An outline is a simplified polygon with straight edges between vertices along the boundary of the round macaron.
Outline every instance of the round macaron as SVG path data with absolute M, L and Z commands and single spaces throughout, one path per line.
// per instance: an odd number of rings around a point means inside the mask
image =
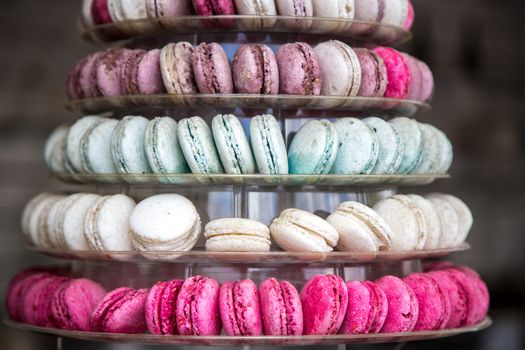
M 353 50 L 358 58 L 361 69 L 361 82 L 359 90 L 357 94 L 358 96 L 367 97 L 384 97 L 387 88 L 388 80 L 387 69 L 383 59 L 374 51 L 364 48 L 358 48 Z
M 136 85 L 139 94 L 160 94 L 166 92 L 162 78 L 160 66 L 160 55 L 161 51 L 159 49 L 155 49 L 149 51 L 142 57 L 138 63 L 136 71 Z
M 304 174 L 308 175 L 325 174 L 329 174 L 336 159 L 339 143 L 338 134 L 333 124 L 327 120 L 311 120 L 302 126 L 295 135 L 289 147 L 288 156 L 289 170 L 291 174 Z
M 195 78 L 200 93 L 207 94 L 228 94 L 233 92 L 233 83 L 232 74 L 228 58 L 222 46 L 216 43 L 200 43 L 194 50 L 192 56 L 192 65 Z
M 100 24 L 111 23 L 112 21 L 111 17 L 109 13 L 108 4 L 108 0 L 93 0 L 91 10 L 91 14 L 93 18 L 94 23 L 98 25 Z
M 80 155 L 80 143 L 83 136 L 86 131 L 90 129 L 90 127 L 102 119 L 98 116 L 85 116 L 74 123 L 69 130 L 66 141 L 65 145 L 65 149 L 66 159 L 69 166 L 76 172 L 82 172 L 82 165 Z
M 448 194 L 433 193 L 426 196 L 435 205 L 437 210 L 445 219 L 448 212 L 447 207 L 452 207 L 456 214 L 458 219 L 458 224 L 457 235 L 451 244 L 458 246 L 466 240 L 473 224 L 473 215 L 469 208 L 463 201 L 456 197 Z M 443 204 L 443 201 L 447 202 L 450 205 Z
M 404 153 L 404 144 L 402 139 L 394 127 L 389 123 L 378 117 L 370 117 L 363 120 L 376 135 L 379 145 L 379 152 L 378 159 L 372 172 L 374 174 L 395 174 L 401 165 Z
M 318 20 L 313 23 L 312 28 L 323 33 L 329 33 L 346 31 L 350 30 L 352 24 L 350 21 L 354 19 L 355 13 L 355 0 L 335 0 L 331 1 L 321 0 L 312 0 L 313 10 L 313 16 L 318 17 L 332 19 L 338 19 L 342 21 Z
M 280 87 L 279 91 L 281 94 L 302 95 L 320 95 L 323 82 L 321 67 L 316 53 L 312 47 L 305 43 L 299 42 L 282 45 L 276 53 L 276 57 L 279 70 L 280 80 Z
M 429 124 L 421 124 L 432 130 L 436 139 L 436 147 L 438 148 L 437 157 L 435 161 L 435 165 L 434 170 L 436 174 L 446 174 L 452 164 L 453 158 L 453 147 L 451 142 L 443 131 Z
M 462 223 L 457 211 L 451 203 L 440 195 L 432 194 L 424 197 L 431 202 L 440 219 L 442 231 L 439 247 L 442 248 L 449 248 L 454 247 L 463 242 L 462 237 L 463 237 L 460 233 L 460 226 Z
M 277 94 L 279 91 L 279 72 L 275 55 L 271 49 L 267 46 L 262 44 L 245 44 L 240 46 L 234 54 L 232 66 L 233 72 L 233 79 L 236 92 L 250 94 Z
M 274 0 L 234 0 L 236 10 L 239 15 L 259 17 L 261 18 L 243 19 L 241 23 L 246 28 L 252 30 L 264 28 L 271 28 L 276 22 L 275 16 L 277 16 L 277 12 L 276 5 Z M 261 17 L 266 17 L 264 16 L 273 17 L 267 19 Z
M 219 308 L 222 322 L 225 332 L 229 336 L 261 336 L 263 327 L 260 307 L 259 294 L 257 287 L 253 281 L 249 279 L 245 280 L 226 282 L 221 285 L 219 293 Z
M 139 94 L 138 83 L 137 79 L 139 63 L 144 56 L 146 55 L 147 51 L 142 49 L 134 49 L 126 56 L 120 68 L 120 81 L 122 93 L 124 95 L 134 95 Z
M 270 336 L 295 336 L 302 335 L 303 331 L 303 314 L 300 296 L 296 288 L 289 281 L 280 281 L 274 278 L 270 278 L 261 283 L 259 290 L 262 318 L 264 334 Z
M 32 198 L 26 205 L 23 210 L 21 220 L 21 230 L 27 243 L 33 246 L 37 246 L 39 245 L 37 229 L 38 217 L 42 210 L 43 206 L 48 199 L 57 196 L 52 193 L 48 192 L 44 192 L 37 195 Z
M 413 330 L 418 319 L 419 309 L 418 301 L 415 292 L 404 282 L 400 278 L 393 276 L 385 276 L 375 281 L 376 285 L 382 289 L 388 301 L 388 310 L 386 318 L 382 328 L 381 329 L 381 333 L 409 332 Z
M 29 268 L 20 272 L 10 279 L 6 289 L 5 300 L 5 308 L 10 318 L 15 321 L 22 321 L 22 313 L 23 305 L 21 301 L 23 299 L 23 295 L 27 292 L 28 288 L 33 285 L 39 280 L 51 275 L 51 273 L 42 268 Z
M 440 159 L 438 152 L 440 151 L 438 144 L 438 136 L 431 127 L 427 124 L 418 124 L 422 134 L 422 138 L 424 139 L 422 152 L 421 156 L 421 160 L 413 170 L 412 173 L 417 174 L 438 174 L 440 164 L 438 163 Z
M 430 201 L 423 197 L 419 195 L 413 194 L 406 195 L 421 211 L 427 224 L 427 237 L 423 249 L 428 250 L 436 249 L 440 247 L 442 232 L 442 225 L 440 217 L 434 206 Z
M 45 145 L 44 152 L 44 159 L 47 167 L 50 172 L 55 173 L 63 173 L 66 171 L 65 164 L 65 152 L 64 152 L 67 136 L 69 132 L 70 126 L 65 124 L 62 124 L 53 131 L 48 138 Z
M 156 283 L 149 291 L 145 306 L 145 316 L 148 329 L 152 334 L 165 335 L 174 335 L 178 334 L 176 319 L 176 302 L 181 288 L 184 282 L 183 280 L 171 280 L 169 281 Z
M 261 115 L 252 118 L 250 122 L 250 139 L 253 152 L 260 174 L 274 175 L 287 174 L 289 170 L 286 147 L 280 126 L 274 116 L 270 115 Z
M 339 141 L 340 145 L 334 165 L 332 169 L 332 173 L 349 175 L 354 174 L 369 174 L 373 171 L 379 156 L 379 142 L 376 135 L 366 123 L 356 118 L 343 118 L 337 120 L 334 124 L 339 136 Z
M 112 97 L 122 95 L 122 91 L 120 77 L 120 73 L 121 67 L 127 59 L 131 52 L 129 49 L 114 48 L 106 51 L 96 59 L 92 68 L 94 72 L 91 79 L 92 87 L 94 90 L 93 97 L 97 96 Z
M 206 251 L 225 252 L 266 252 L 270 250 L 271 241 L 269 228 L 265 225 L 257 221 L 239 218 L 224 218 L 211 221 L 205 226 L 204 235 L 206 238 Z
M 193 11 L 192 4 L 190 0 L 177 1 L 169 0 L 146 0 L 147 12 L 149 18 L 161 18 L 165 17 L 168 18 L 180 16 L 184 16 L 191 15 Z
M 51 316 L 52 312 L 51 307 L 52 297 L 56 290 L 69 281 L 69 278 L 55 275 L 50 275 L 46 278 L 43 278 L 31 285 L 28 290 L 23 301 L 24 306 L 22 310 L 24 320 L 29 324 L 44 327 L 54 327 L 55 325 Z
M 391 48 L 385 47 L 378 47 L 372 50 L 382 58 L 386 66 L 388 82 L 384 96 L 391 98 L 405 99 L 408 95 L 412 80 L 408 63 L 405 57 L 399 52 Z
M 313 17 L 313 9 L 312 0 L 275 0 L 277 11 L 280 16 L 295 17 L 299 17 L 294 20 L 288 20 L 284 21 L 284 25 L 289 29 L 295 31 L 303 31 L 307 30 L 311 27 L 312 23 L 312 19 L 305 19 L 304 17 Z
M 111 151 L 113 160 L 118 172 L 124 174 L 139 174 L 152 173 L 147 159 L 144 144 L 146 130 L 149 120 L 140 116 L 126 116 L 117 124 L 112 135 L 111 146 Z
M 48 219 L 52 210 L 57 204 L 57 203 L 67 197 L 63 195 L 50 195 L 41 201 L 33 210 L 31 215 L 31 219 L 29 223 L 29 232 L 31 237 L 37 247 L 49 249 L 53 247 L 49 238 L 49 232 L 52 227 L 48 227 Z
M 394 128 L 402 139 L 404 146 L 404 151 L 400 167 L 399 167 L 398 172 L 402 174 L 409 174 L 422 162 L 424 143 L 425 142 L 424 135 L 419 124 L 416 120 L 405 117 L 398 117 L 388 121 Z
M 196 83 L 192 65 L 193 47 L 191 43 L 187 42 L 180 42 L 176 43 L 170 43 L 162 48 L 160 56 L 160 66 L 162 78 L 167 92 L 173 94 L 193 94 L 198 92 L 198 88 Z
M 83 172 L 90 174 L 116 174 L 117 170 L 113 161 L 111 150 L 111 144 L 113 133 L 118 124 L 118 121 L 114 119 L 106 119 L 104 118 L 91 125 L 84 133 L 80 141 L 80 160 Z

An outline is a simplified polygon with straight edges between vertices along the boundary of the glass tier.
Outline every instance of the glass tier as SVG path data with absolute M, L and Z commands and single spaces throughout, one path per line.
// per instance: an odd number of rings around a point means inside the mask
M 326 36 L 332 39 L 336 38 L 354 43 L 380 45 L 398 45 L 409 40 L 411 36 L 410 32 L 399 26 L 362 21 L 335 18 L 315 17 L 263 16 L 251 15 L 231 15 L 227 16 L 184 16 L 165 18 L 155 18 L 125 21 L 101 25 L 81 30 L 83 38 L 92 43 L 100 44 L 140 37 L 156 37 L 166 35 L 199 34 L 204 33 L 249 33 L 275 34 L 280 33 L 287 34 Z
M 132 343 L 158 345 L 190 345 L 213 346 L 239 346 L 246 345 L 269 346 L 294 345 L 298 346 L 315 345 L 329 345 L 342 344 L 403 342 L 434 339 L 446 337 L 472 332 L 477 332 L 489 327 L 492 323 L 491 317 L 487 317 L 477 325 L 468 327 L 444 330 L 430 331 L 422 331 L 403 333 L 375 334 L 349 335 L 311 336 L 194 336 L 168 336 L 145 334 L 118 334 L 91 332 L 71 331 L 32 326 L 4 319 L 4 324 L 20 330 L 48 334 L 62 337 L 66 337 L 92 341 L 123 343 Z
M 197 107 L 217 109 L 233 111 L 238 108 L 244 109 L 273 110 L 324 110 L 329 114 L 333 111 L 344 111 L 348 113 L 352 112 L 359 115 L 368 114 L 391 116 L 412 116 L 419 113 L 430 111 L 430 106 L 425 103 L 409 100 L 386 98 L 351 97 L 333 96 L 272 95 L 242 94 L 159 94 L 157 95 L 132 95 L 109 97 L 91 98 L 71 101 L 67 106 L 73 112 L 83 114 L 128 110 L 138 111 L 152 109 L 184 109 L 189 110 Z M 319 113 L 312 113 L 316 118 L 320 117 Z M 308 113 L 301 116 L 308 118 Z

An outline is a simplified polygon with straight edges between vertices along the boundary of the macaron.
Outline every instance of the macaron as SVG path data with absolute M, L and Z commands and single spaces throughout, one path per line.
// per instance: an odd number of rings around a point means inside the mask
M 69 70 L 66 81 L 66 93 L 69 100 L 70 101 L 78 100 L 84 98 L 81 84 L 80 83 L 80 75 L 83 68 L 87 63 L 89 57 L 85 57 Z
M 377 161 L 373 170 L 372 171 L 373 174 L 395 174 L 401 165 L 404 152 L 404 143 L 400 135 L 392 125 L 380 118 L 376 117 L 369 117 L 362 120 L 369 126 L 369 127 L 373 133 L 375 133 L 379 146 L 379 152 Z
M 65 147 L 67 136 L 69 132 L 70 126 L 66 124 L 62 124 L 53 131 L 48 138 L 45 145 L 44 152 L 44 159 L 47 167 L 50 172 L 54 173 L 63 173 L 66 171 L 65 164 Z
M 300 296 L 296 288 L 288 281 L 280 281 L 274 278 L 270 278 L 261 283 L 259 288 L 260 302 L 264 334 L 268 336 L 298 336 L 303 334 L 303 311 Z
M 490 296 L 488 288 L 485 282 L 481 278 L 477 272 L 470 268 L 466 266 L 456 266 L 456 268 L 463 272 L 468 278 L 470 278 L 474 286 L 477 287 L 478 295 L 478 300 L 477 304 L 478 308 L 477 312 L 476 322 L 481 322 L 485 317 L 489 309 L 490 300 Z
M 145 310 L 146 300 L 148 296 L 148 289 L 143 289 L 135 290 L 131 288 L 123 287 L 114 290 L 106 294 L 104 298 L 99 302 L 93 313 L 91 325 L 91 331 L 98 332 L 134 334 L 144 333 L 147 328 L 145 317 Z
M 78 79 L 77 85 L 79 85 L 81 98 L 90 98 L 99 96 L 99 93 L 96 89 L 96 72 L 95 65 L 99 60 L 100 57 L 104 55 L 104 51 L 99 51 L 101 52 L 96 52 L 87 56 L 83 64 L 81 65 L 80 70 L 76 79 Z
M 300 42 L 282 45 L 276 53 L 277 64 L 279 69 L 280 81 L 279 93 L 283 94 L 302 95 L 320 95 L 323 82 L 321 67 L 316 53 L 310 45 Z
M 439 195 L 428 195 L 424 197 L 431 202 L 440 219 L 442 232 L 439 247 L 442 248 L 449 248 L 454 247 L 462 243 L 462 236 L 460 233 L 460 218 L 455 208 L 450 202 Z
M 420 92 L 418 96 L 419 101 L 427 102 L 431 100 L 434 92 L 434 80 L 432 72 L 426 63 L 420 60 L 417 60 L 417 64 L 419 68 L 421 76 L 421 81 Z
M 446 221 L 447 219 L 447 213 L 445 207 L 442 203 L 443 200 L 448 203 L 454 210 L 457 216 L 458 220 L 458 224 L 457 237 L 452 243 L 457 246 L 464 242 L 467 238 L 473 224 L 473 217 L 472 213 L 467 205 L 461 200 L 453 195 L 436 193 L 431 194 L 427 195 L 427 199 L 429 199 L 436 207 L 438 214 L 441 214 Z
M 438 163 L 440 159 L 438 153 L 440 150 L 438 146 L 438 142 L 437 135 L 432 128 L 429 127 L 428 124 L 419 124 L 420 129 L 424 140 L 421 158 L 420 162 L 417 165 L 413 170 L 412 173 L 417 174 L 436 174 L 439 169 L 439 163 Z
M 337 333 L 343 322 L 348 306 L 348 291 L 346 283 L 340 277 L 333 275 L 316 275 L 307 282 L 302 289 L 300 294 L 303 311 L 304 323 L 304 335 L 332 335 Z
M 379 142 L 376 135 L 366 123 L 356 118 L 342 118 L 337 120 L 334 124 L 339 136 L 339 148 L 335 162 L 332 169 L 332 173 L 349 175 L 352 174 L 370 174 L 374 169 L 379 156 Z
M 233 115 L 223 115 L 219 114 L 212 119 L 212 129 L 213 137 L 221 162 L 227 174 L 251 174 L 255 172 L 255 161 L 249 143 L 242 125 L 238 118 Z
M 79 150 L 80 152 L 80 162 L 83 173 L 94 174 L 117 174 L 117 170 L 113 161 L 111 150 L 111 144 L 113 133 L 118 124 L 118 120 L 104 118 L 93 124 L 86 130 L 80 140 Z
M 251 119 L 250 124 L 250 139 L 253 152 L 260 174 L 275 175 L 288 174 L 289 169 L 287 156 L 286 147 L 280 126 L 274 116 L 270 115 L 259 115 Z
M 453 147 L 451 142 L 448 138 L 444 132 L 433 126 L 429 124 L 419 124 L 424 125 L 432 130 L 436 139 L 436 147 L 438 148 L 437 157 L 433 171 L 437 174 L 446 174 L 448 170 L 449 170 L 453 160 Z
M 288 155 L 289 172 L 292 174 L 304 174 L 308 175 L 327 174 L 331 171 L 333 165 L 336 159 L 339 145 L 339 141 L 338 134 L 333 124 L 327 120 L 311 120 L 302 126 L 294 136 L 289 148 Z
M 107 293 L 101 285 L 91 280 L 82 278 L 83 279 L 74 279 L 63 285 L 54 292 L 51 302 L 52 317 L 53 321 L 58 328 L 66 330 L 81 331 L 87 331 L 91 330 L 91 316 L 97 304 L 104 296 Z
M 410 30 L 414 22 L 415 17 L 415 13 L 411 0 L 407 0 L 408 6 L 408 13 L 405 21 L 403 25 L 403 28 L 407 30 Z
M 94 19 L 92 13 L 92 8 L 95 1 L 96 0 L 83 0 L 82 3 L 81 19 L 83 24 L 84 28 L 90 28 L 94 26 L 95 24 Z
M 45 192 L 37 195 L 32 198 L 26 205 L 23 210 L 21 220 L 21 230 L 24 236 L 25 241 L 29 244 L 33 246 L 37 246 L 39 245 L 37 228 L 38 218 L 43 207 L 48 199 L 57 196 L 54 194 L 49 192 Z
M 177 130 L 177 122 L 173 119 L 169 117 L 157 117 L 149 122 L 146 128 L 144 145 L 146 154 L 150 168 L 157 174 L 176 174 L 189 172 L 189 167 L 185 159 L 179 142 Z M 162 183 L 169 179 L 161 178 Z
M 146 130 L 149 120 L 140 116 L 127 116 L 118 122 L 112 134 L 111 147 L 111 152 L 113 160 L 118 172 L 124 174 L 140 174 L 151 173 L 151 169 L 148 162 L 144 145 Z
M 127 196 L 120 194 L 115 195 L 110 195 L 101 197 L 89 208 L 85 217 L 84 226 L 84 233 L 87 244 L 93 251 L 132 251 L 133 247 L 131 243 L 129 220 L 131 214 L 136 204 L 134 200 Z
M 104 97 L 113 97 L 122 95 L 120 73 L 121 67 L 127 59 L 131 52 L 130 50 L 121 48 L 107 49 L 102 55 L 98 56 L 97 57 L 92 69 L 93 71 L 91 80 L 91 84 L 93 91 L 93 97 L 103 96 Z
M 5 308 L 10 318 L 15 321 L 22 321 L 22 313 L 23 305 L 21 301 L 23 296 L 27 291 L 27 289 L 37 281 L 50 275 L 51 273 L 42 268 L 29 268 L 20 272 L 10 279 L 6 289 L 5 300 Z
M 24 306 L 22 310 L 23 318 L 26 323 L 42 327 L 55 327 L 54 321 L 51 316 L 51 311 L 52 297 L 56 290 L 69 281 L 69 278 L 50 274 L 48 277 L 40 279 L 29 287 L 22 302 Z
M 206 238 L 206 251 L 223 252 L 266 252 L 270 250 L 271 241 L 269 228 L 265 225 L 257 221 L 253 220 L 238 218 L 224 218 L 211 221 L 205 226 L 204 235 Z
M 364 97 L 384 97 L 388 83 L 388 75 L 386 66 L 383 59 L 374 51 L 364 48 L 358 48 L 353 50 L 357 56 L 361 70 L 361 83 L 357 95 Z
M 361 67 L 358 57 L 354 51 L 349 45 L 337 40 L 331 40 L 319 44 L 314 48 L 322 73 L 322 79 L 321 94 L 332 96 L 356 96 L 360 90 L 361 82 Z
M 114 23 L 116 23 L 120 31 L 129 35 L 138 35 L 147 33 L 153 28 L 152 24 L 148 22 L 137 22 L 133 20 L 146 19 L 148 16 L 146 2 L 145 0 L 108 0 L 109 13 Z
M 198 92 L 198 88 L 196 83 L 192 65 L 193 47 L 189 42 L 179 42 L 177 43 L 170 43 L 162 48 L 160 56 L 160 69 L 164 85 L 168 93 L 175 94 L 193 94 Z
M 111 17 L 109 13 L 108 2 L 108 0 L 93 0 L 91 11 L 94 23 L 98 25 L 100 24 L 111 23 L 112 21 Z
M 176 304 L 176 317 L 179 334 L 184 335 L 191 335 L 212 336 L 221 334 L 221 321 L 219 309 L 219 283 L 214 279 L 202 276 L 194 276 L 187 279 L 182 286 Z
M 180 16 L 184 16 L 191 15 L 193 11 L 191 0 L 181 0 L 177 1 L 169 0 L 146 0 L 147 13 L 149 18 L 161 18 L 165 17 L 168 18 Z
M 222 46 L 216 43 L 200 43 L 194 50 L 192 56 L 192 66 L 196 82 L 200 93 L 207 94 L 228 94 L 233 92 L 233 83 L 232 74 L 228 58 Z
M 388 81 L 384 97 L 402 99 L 407 98 L 412 81 L 409 65 L 405 57 L 399 52 L 391 48 L 385 47 L 378 47 L 372 50 L 382 58 L 386 66 Z
M 357 334 L 378 333 L 382 327 L 386 319 L 388 308 L 388 302 L 385 293 L 376 285 L 372 282 L 368 281 L 351 281 L 347 283 L 348 293 L 348 308 L 339 332 L 342 334 Z
M 73 194 L 60 199 L 54 203 L 49 210 L 46 220 L 46 225 L 47 229 L 44 231 L 46 235 L 44 237 L 40 237 L 41 242 L 44 242 L 44 248 L 61 250 L 65 249 L 65 245 L 61 237 L 61 229 L 62 215 L 64 211 L 72 202 L 78 198 L 78 194 Z
M 395 1 L 387 0 L 383 0 L 380 8 L 384 12 L 380 22 L 381 24 L 385 24 L 388 26 L 383 26 L 378 28 L 376 32 L 374 33 L 374 37 L 385 40 L 392 40 L 396 35 L 390 26 L 404 28 L 404 26 L 409 24 L 409 21 L 407 21 L 409 14 L 409 5 L 408 1 L 404 0 L 393 0 Z
M 147 52 L 138 62 L 135 79 L 136 79 L 136 86 L 139 94 L 160 94 L 166 91 L 163 83 L 160 66 L 160 49 L 155 49 Z
M 313 10 L 313 16 L 329 19 L 331 18 L 343 20 L 347 20 L 349 22 L 341 21 L 329 21 L 325 20 L 315 21 L 312 27 L 315 29 L 325 33 L 339 32 L 349 30 L 352 24 L 350 21 L 354 19 L 355 13 L 355 6 L 354 0 L 333 0 L 329 1 L 323 0 L 312 0 Z
M 130 232 L 133 245 L 138 251 L 156 251 L 160 252 L 173 251 L 188 251 L 192 249 L 200 235 L 201 229 L 201 222 L 200 217 L 193 203 L 186 198 L 176 194 L 162 194 L 147 198 L 139 203 L 132 212 L 129 218 Z
M 232 0 L 192 0 L 193 6 L 197 14 L 203 16 L 226 15 L 235 15 L 235 8 Z
M 397 171 L 402 174 L 409 174 L 421 163 L 423 155 L 423 150 L 425 141 L 424 136 L 419 124 L 416 120 L 405 117 L 398 117 L 388 121 L 394 128 L 400 136 L 404 145 L 404 152 L 400 167 Z
M 51 195 L 46 198 L 38 205 L 34 208 L 32 216 L 29 227 L 29 232 L 31 236 L 36 243 L 36 247 L 47 248 L 54 248 L 49 238 L 50 234 L 49 232 L 51 228 L 48 225 L 48 220 L 52 210 L 58 203 L 67 196 L 61 195 Z M 51 223 L 54 224 L 54 221 Z
M 386 318 L 380 332 L 383 333 L 409 332 L 413 330 L 417 322 L 419 313 L 419 307 L 418 300 L 414 292 L 404 281 L 397 277 L 387 275 L 375 281 L 375 284 L 382 289 L 387 299 L 388 305 L 388 310 Z
M 169 280 L 171 281 L 157 282 L 154 286 L 150 288 L 145 305 L 145 315 L 147 327 L 151 334 L 166 335 L 174 335 L 178 334 L 176 319 L 176 302 L 181 288 L 184 282 L 183 280 Z
M 259 297 L 259 293 L 257 287 L 253 281 L 249 279 L 227 282 L 221 285 L 219 293 L 219 306 L 220 314 L 225 333 L 229 336 L 261 336 L 263 329 Z
M 337 244 L 337 249 L 341 251 L 358 252 L 373 252 L 390 249 L 393 233 L 392 229 L 382 217 L 372 209 L 365 205 L 358 202 L 347 201 L 339 204 L 334 212 L 326 219 L 337 231 L 339 235 L 339 240 Z
M 478 284 L 474 283 L 472 279 L 462 270 L 455 268 L 449 268 L 444 270 L 448 275 L 455 282 L 458 287 L 459 292 L 462 296 L 459 300 L 460 304 L 458 308 L 466 310 L 462 313 L 458 314 L 462 316 L 461 319 L 455 319 L 454 322 L 456 322 L 458 327 L 462 327 L 475 325 L 478 321 L 479 317 L 480 306 L 483 301 L 481 292 Z
M 291 30 L 300 31 L 308 30 L 312 24 L 312 19 L 305 19 L 304 17 L 313 17 L 313 9 L 312 0 L 274 0 L 277 7 L 278 15 L 291 17 L 289 16 L 300 17 L 295 20 L 286 20 L 284 23 L 287 28 Z
M 261 17 L 268 16 L 273 17 L 277 15 L 276 5 L 274 0 L 234 0 L 237 13 L 244 16 L 256 16 Z M 252 30 L 266 28 L 271 28 L 276 22 L 276 18 L 254 18 L 252 19 L 243 19 L 241 23 L 244 27 Z
M 450 318 L 451 308 L 450 300 L 445 289 L 426 274 L 422 273 L 414 273 L 402 279 L 414 292 L 418 301 L 418 309 L 419 307 L 418 319 L 413 331 L 434 330 L 444 329 Z
M 220 160 L 218 152 L 213 139 L 211 130 L 204 120 L 200 117 L 196 117 L 186 118 L 179 121 L 177 129 L 177 134 L 182 151 L 191 171 L 196 174 L 214 174 L 223 173 L 224 169 Z
M 444 270 L 430 271 L 426 274 L 437 283 L 447 294 L 450 304 L 450 315 L 445 327 L 447 329 L 451 329 L 460 327 L 465 324 L 468 311 L 467 296 L 462 286 L 458 283 L 456 279 L 450 275 L 448 271 Z
M 408 194 L 407 197 L 416 205 L 417 205 L 423 214 L 425 221 L 427 224 L 427 237 L 423 249 L 427 250 L 431 250 L 440 248 L 442 232 L 442 225 L 440 217 L 434 206 L 430 201 L 423 197 L 419 195 L 413 194 Z
M 354 18 L 359 23 L 354 23 L 351 28 L 351 32 L 364 36 L 370 35 L 376 31 L 378 27 L 370 23 L 381 23 L 384 17 L 385 13 L 385 3 L 392 1 L 378 0 L 354 0 L 355 11 Z
M 134 49 L 126 56 L 120 68 L 120 81 L 122 93 L 124 95 L 134 95 L 139 94 L 138 83 L 137 79 L 139 63 L 148 51 L 141 49 Z
M 275 55 L 269 47 L 263 44 L 245 44 L 240 46 L 234 54 L 232 66 L 235 91 L 239 93 L 254 94 L 277 94 L 279 91 L 279 71 Z
M 280 216 L 273 220 L 270 227 L 270 232 L 273 239 L 281 248 L 287 251 L 298 252 L 331 252 L 338 242 L 339 235 L 336 229 L 329 223 L 320 217 L 309 212 L 297 209 L 290 208 L 281 212 Z
M 65 150 L 66 160 L 69 166 L 76 172 L 82 172 L 82 165 L 80 155 L 80 142 L 85 132 L 93 125 L 98 122 L 102 118 L 100 116 L 96 116 L 86 116 L 81 118 L 74 123 L 69 130 L 66 141 L 65 146 Z

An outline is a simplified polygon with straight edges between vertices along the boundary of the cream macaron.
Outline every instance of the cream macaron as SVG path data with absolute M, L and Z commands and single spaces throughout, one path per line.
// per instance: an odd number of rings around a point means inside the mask
M 271 241 L 270 240 L 270 232 L 268 226 L 254 220 L 238 218 L 222 218 L 208 223 L 205 227 L 204 234 L 206 238 L 206 250 L 217 252 L 266 252 L 270 250 Z

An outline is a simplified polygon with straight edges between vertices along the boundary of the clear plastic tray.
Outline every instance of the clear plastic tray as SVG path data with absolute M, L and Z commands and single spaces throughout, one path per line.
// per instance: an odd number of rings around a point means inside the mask
M 68 331 L 28 325 L 4 319 L 4 325 L 21 330 L 91 341 L 122 343 L 132 343 L 156 345 L 189 345 L 212 346 L 241 346 L 246 345 L 269 346 L 296 345 L 294 346 L 321 345 L 351 344 L 364 343 L 381 343 L 402 342 L 435 339 L 473 332 L 477 332 L 487 328 L 493 323 L 491 317 L 487 317 L 477 325 L 469 327 L 434 331 L 423 331 L 400 333 L 378 334 L 348 335 L 313 336 L 197 336 L 168 336 L 145 334 L 118 334 L 75 331 Z
M 412 116 L 418 113 L 430 111 L 430 106 L 425 103 L 409 100 L 386 98 L 348 97 L 336 96 L 317 96 L 283 95 L 233 94 L 158 94 L 156 95 L 132 95 L 109 97 L 90 98 L 71 101 L 67 106 L 71 111 L 81 114 L 98 113 L 111 111 L 161 109 L 181 109 L 190 110 L 196 108 L 208 108 L 232 111 L 238 108 L 268 111 L 269 110 L 313 110 L 320 111 L 324 110 L 352 112 L 363 114 L 369 114 L 391 116 L 405 115 Z M 319 117 L 319 113 L 312 113 L 312 117 Z
M 184 34 L 224 32 L 234 33 L 238 32 L 249 33 L 276 33 L 330 36 L 330 39 L 337 38 L 347 41 L 362 43 L 384 45 L 398 45 L 410 39 L 412 33 L 399 26 L 361 21 L 334 18 L 312 17 L 267 16 L 247 15 L 230 15 L 228 16 L 184 16 L 163 18 L 132 20 L 95 26 L 87 29 L 81 29 L 83 38 L 92 43 L 104 43 L 138 37 L 153 37 L 166 34 L 177 35 Z M 308 27 L 308 29 L 296 29 Z

